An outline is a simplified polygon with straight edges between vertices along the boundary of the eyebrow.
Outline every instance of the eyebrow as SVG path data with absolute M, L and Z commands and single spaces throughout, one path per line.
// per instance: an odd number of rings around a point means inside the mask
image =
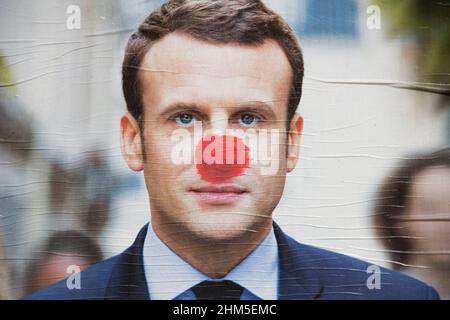
M 259 111 L 263 111 L 268 115 L 273 117 L 276 118 L 276 114 L 272 105 L 266 102 L 262 101 L 247 101 L 247 102 L 236 104 L 242 108 L 246 108 L 248 110 Z

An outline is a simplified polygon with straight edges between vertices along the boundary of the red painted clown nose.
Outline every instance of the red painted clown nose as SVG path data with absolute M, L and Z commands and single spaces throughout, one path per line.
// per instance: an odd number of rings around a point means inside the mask
M 241 176 L 249 165 L 249 149 L 239 137 L 223 135 L 213 135 L 200 140 L 196 147 L 195 154 L 197 171 L 203 180 L 212 183 L 225 183 L 234 177 Z

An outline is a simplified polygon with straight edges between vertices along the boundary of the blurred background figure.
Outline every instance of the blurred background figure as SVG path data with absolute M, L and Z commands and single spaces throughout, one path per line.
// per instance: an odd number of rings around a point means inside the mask
M 389 175 L 382 186 L 377 198 L 378 202 L 375 207 L 374 221 L 380 236 L 391 258 L 391 262 L 394 268 L 400 271 L 405 272 L 430 284 L 438 290 L 442 299 L 450 299 L 450 147 L 430 154 L 426 154 L 403 161 L 400 166 Z
M 8 283 L 9 278 L 6 257 L 4 253 L 2 240 L 1 233 L 0 236 L 0 300 L 4 300 L 9 298 L 9 288 Z
M 28 279 L 24 289 L 25 294 L 29 294 L 66 278 L 73 274 L 73 266 L 79 267 L 80 271 L 102 260 L 103 256 L 101 249 L 96 242 L 82 233 L 77 231 L 61 231 L 53 234 L 47 241 L 42 251 L 37 251 L 38 257 L 32 261 L 28 269 Z

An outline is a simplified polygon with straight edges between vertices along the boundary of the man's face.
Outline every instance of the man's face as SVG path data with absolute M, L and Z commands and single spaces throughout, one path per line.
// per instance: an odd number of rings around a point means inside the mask
M 443 267 L 449 268 L 450 258 L 448 254 L 450 247 L 450 203 L 449 199 L 450 181 L 450 168 L 435 166 L 423 170 L 414 177 L 411 189 L 411 195 L 408 204 L 407 221 L 401 226 L 405 227 L 405 235 L 418 238 L 413 242 L 415 247 L 410 250 L 420 252 L 426 252 L 429 253 L 423 257 L 429 261 L 433 261 L 435 265 L 439 264 Z
M 246 233 L 270 227 L 272 213 L 279 201 L 283 191 L 286 173 L 294 168 L 297 156 L 302 120 L 297 114 L 291 122 L 294 130 L 287 136 L 287 105 L 292 76 L 290 64 L 280 46 L 274 41 L 268 40 L 258 46 L 245 46 L 233 44 L 214 44 L 198 40 L 184 34 L 172 33 L 155 43 L 141 62 L 140 78 L 144 115 L 143 138 L 137 131 L 132 143 L 144 143 L 145 158 L 125 156 L 131 169 L 137 171 L 143 168 L 150 199 L 153 225 L 170 232 L 212 241 L 223 241 L 237 239 Z M 204 138 L 207 132 L 225 135 L 228 129 L 259 132 L 264 128 L 268 132 L 279 130 L 279 139 L 268 143 L 278 146 L 276 171 L 265 175 L 257 165 L 250 165 L 243 173 L 225 181 L 209 181 L 202 176 L 194 163 L 175 163 L 171 156 L 178 142 L 172 138 L 177 129 L 182 129 L 193 137 L 193 146 L 198 145 L 194 138 L 194 125 L 201 126 Z M 136 124 L 129 115 L 122 117 L 122 149 L 126 144 L 127 126 L 136 131 Z

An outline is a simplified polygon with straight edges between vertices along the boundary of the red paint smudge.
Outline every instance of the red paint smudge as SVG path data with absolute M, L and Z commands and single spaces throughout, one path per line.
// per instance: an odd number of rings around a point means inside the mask
M 196 147 L 195 154 L 197 166 L 196 167 L 197 171 L 203 180 L 212 183 L 224 183 L 237 176 L 241 176 L 249 165 L 249 149 L 242 140 L 241 138 L 235 136 L 217 135 L 213 135 L 200 140 Z

